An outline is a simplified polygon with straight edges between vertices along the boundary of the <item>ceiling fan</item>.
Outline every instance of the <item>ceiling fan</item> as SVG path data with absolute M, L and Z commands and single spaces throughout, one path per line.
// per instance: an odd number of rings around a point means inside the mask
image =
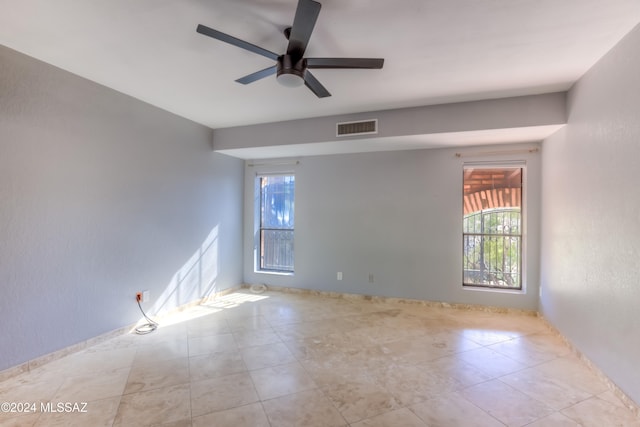
M 309 69 L 381 69 L 385 59 L 373 58 L 305 58 L 304 54 L 322 5 L 314 0 L 299 0 L 292 26 L 285 29 L 284 34 L 289 41 L 286 53 L 280 55 L 255 45 L 203 25 L 198 25 L 196 32 L 244 49 L 276 61 L 276 65 L 272 66 L 237 79 L 236 82 L 243 84 L 248 84 L 269 76 L 276 74 L 278 82 L 285 86 L 292 87 L 300 86 L 304 83 L 314 94 L 320 98 L 331 96 L 327 89 L 313 76 Z

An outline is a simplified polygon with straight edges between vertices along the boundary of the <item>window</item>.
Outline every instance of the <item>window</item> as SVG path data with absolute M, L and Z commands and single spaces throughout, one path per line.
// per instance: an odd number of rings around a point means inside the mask
M 268 175 L 258 177 L 258 184 L 260 193 L 259 226 L 259 270 L 265 271 L 288 272 L 294 272 L 294 201 L 295 179 L 294 175 Z
M 467 286 L 522 290 L 522 199 L 523 167 L 484 168 L 465 166 L 463 182 L 464 211 L 463 218 L 463 285 Z

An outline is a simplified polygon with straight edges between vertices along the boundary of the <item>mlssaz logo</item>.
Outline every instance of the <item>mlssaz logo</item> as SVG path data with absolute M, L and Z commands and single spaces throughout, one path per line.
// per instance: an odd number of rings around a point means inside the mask
M 58 403 L 50 402 L 41 402 L 40 412 L 53 413 L 87 413 L 87 402 L 56 402 Z

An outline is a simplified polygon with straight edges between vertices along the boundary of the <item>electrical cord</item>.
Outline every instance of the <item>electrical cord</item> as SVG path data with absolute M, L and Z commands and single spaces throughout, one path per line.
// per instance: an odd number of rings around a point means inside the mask
M 145 313 L 140 303 L 140 298 L 137 296 L 136 300 L 140 310 L 145 318 L 148 322 L 147 323 L 135 328 L 135 332 L 141 335 L 148 334 L 156 330 L 158 326 L 158 323 L 149 318 Z
M 264 284 L 255 284 L 250 286 L 250 290 L 255 294 L 260 294 L 264 293 L 267 289 L 267 286 Z

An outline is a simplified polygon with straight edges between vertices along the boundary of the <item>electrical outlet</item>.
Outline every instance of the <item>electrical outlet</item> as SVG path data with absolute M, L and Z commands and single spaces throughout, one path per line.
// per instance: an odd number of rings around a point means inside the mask
M 146 291 L 138 292 L 136 294 L 136 300 L 141 303 L 149 300 L 150 298 L 150 294 L 149 290 L 144 290 Z
M 343 280 L 343 273 L 341 272 L 337 272 L 337 280 L 339 281 Z

